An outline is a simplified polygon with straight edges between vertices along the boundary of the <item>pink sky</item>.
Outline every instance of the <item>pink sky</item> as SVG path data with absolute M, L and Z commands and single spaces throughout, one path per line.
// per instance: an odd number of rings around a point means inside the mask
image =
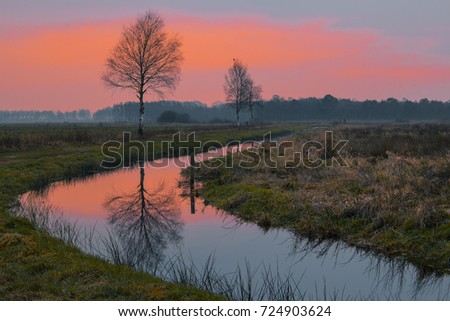
M 433 50 L 438 40 L 431 37 L 420 37 L 388 35 L 371 28 L 337 28 L 333 19 L 320 18 L 283 21 L 261 17 L 203 17 L 172 12 L 165 16 L 168 30 L 179 34 L 183 40 L 184 61 L 182 65 L 182 80 L 174 93 L 165 98 L 184 101 L 198 100 L 209 104 L 224 100 L 223 87 L 224 74 L 235 56 L 246 63 L 255 81 L 263 86 L 263 98 L 270 98 L 274 95 L 297 98 L 314 96 L 321 97 L 328 93 L 341 98 L 367 99 L 404 98 L 415 100 L 425 97 L 447 101 L 450 97 L 450 61 L 447 56 Z M 92 111 L 121 102 L 135 100 L 133 92 L 112 91 L 105 87 L 100 79 L 106 58 L 120 36 L 123 25 L 133 22 L 133 17 L 66 24 L 56 23 L 35 26 L 27 25 L 14 29 L 13 33 L 0 32 L 0 109 L 51 109 L 68 110 L 86 108 Z M 147 101 L 157 99 L 148 94 Z

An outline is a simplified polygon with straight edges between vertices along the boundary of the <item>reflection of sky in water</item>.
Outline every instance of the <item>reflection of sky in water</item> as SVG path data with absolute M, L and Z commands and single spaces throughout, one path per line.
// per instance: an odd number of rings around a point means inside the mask
M 291 232 L 284 230 L 272 230 L 265 232 L 254 224 L 238 224 L 234 217 L 219 212 L 214 208 L 205 206 L 201 200 L 196 199 L 196 213 L 191 215 L 189 199 L 176 196 L 175 200 L 181 211 L 181 220 L 185 223 L 181 233 L 182 241 L 176 246 L 169 246 L 165 252 L 166 258 L 181 253 L 186 257 L 190 257 L 201 267 L 209 255 L 214 252 L 215 268 L 224 273 L 234 272 L 238 263 L 243 268 L 248 261 L 252 269 L 264 270 L 261 265 L 283 275 L 293 273 L 297 279 L 301 278 L 300 288 L 313 296 L 317 293 L 322 296 L 324 284 L 331 297 L 344 298 L 412 299 L 418 275 L 414 268 L 401 262 L 387 262 L 372 255 L 335 243 L 323 244 L 314 249 L 306 241 L 296 238 Z M 58 183 L 47 192 L 48 202 L 54 205 L 82 228 L 90 229 L 95 225 L 95 231 L 105 234 L 108 214 L 103 205 L 106 199 L 111 196 L 136 191 L 139 181 L 139 169 L 118 171 L 82 181 L 69 184 Z M 145 187 L 150 191 L 164 181 L 165 191 L 179 195 L 183 192 L 178 187 L 180 176 L 180 169 L 171 162 L 170 166 L 158 169 L 147 167 L 145 173 Z M 450 277 L 446 277 L 421 289 L 416 295 L 415 299 L 449 299 Z

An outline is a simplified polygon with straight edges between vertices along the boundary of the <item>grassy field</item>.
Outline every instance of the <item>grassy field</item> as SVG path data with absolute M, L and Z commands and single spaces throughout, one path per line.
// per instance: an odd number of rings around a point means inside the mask
M 89 124 L 85 125 L 75 124 L 17 124 L 0 126 L 0 298 L 6 300 L 185 300 L 212 300 L 224 298 L 194 288 L 165 282 L 146 274 L 134 271 L 125 266 L 116 266 L 91 256 L 86 255 L 77 249 L 49 236 L 46 232 L 36 230 L 28 221 L 10 215 L 10 207 L 19 195 L 27 191 L 42 188 L 55 181 L 74 179 L 94 174 L 103 170 L 99 165 L 102 159 L 101 146 L 107 140 L 120 140 L 124 131 L 132 132 L 135 140 L 136 126 L 123 125 Z M 184 126 L 176 127 L 148 126 L 143 141 L 152 140 L 156 142 L 156 150 L 160 147 L 158 143 L 169 138 L 178 131 L 188 134 L 195 130 L 198 139 L 204 141 L 213 139 L 222 143 L 233 140 L 260 136 L 271 129 L 275 132 L 291 130 L 294 126 L 255 127 L 238 130 L 230 126 Z
M 305 142 L 313 140 L 325 144 L 325 128 L 302 132 L 293 139 L 294 147 L 281 154 L 266 147 L 256 151 L 260 158 L 270 155 L 276 164 L 271 168 L 254 160 L 254 168 L 250 169 L 238 166 L 240 160 L 244 160 L 248 166 L 249 159 L 258 159 L 247 151 L 235 158 L 233 168 L 201 168 L 198 175 L 203 181 L 202 196 L 216 206 L 232 213 L 245 221 L 255 222 L 263 228 L 286 227 L 308 238 L 317 240 L 326 239 L 343 240 L 348 244 L 394 257 L 403 257 L 426 273 L 446 274 L 450 272 L 450 125 L 337 125 L 327 129 L 334 131 L 334 140 L 344 139 L 349 141 L 342 151 L 342 158 L 349 167 L 327 166 L 312 168 L 313 163 L 294 162 L 293 152 L 299 152 L 297 159 L 306 159 L 307 153 L 301 149 Z M 334 153 L 316 149 L 310 156 L 313 160 L 332 161 Z M 291 168 L 285 167 L 287 161 Z

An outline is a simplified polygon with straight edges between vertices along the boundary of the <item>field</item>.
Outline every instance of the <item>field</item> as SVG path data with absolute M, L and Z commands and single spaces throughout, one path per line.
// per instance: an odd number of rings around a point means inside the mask
M 85 124 L 59 124 L 17 125 L 0 125 L 0 298 L 10 300 L 105 300 L 109 299 L 124 300 L 204 300 L 223 299 L 222 297 L 190 287 L 164 282 L 147 274 L 136 272 L 127 267 L 113 265 L 94 257 L 86 255 L 77 249 L 49 236 L 45 231 L 36 230 L 30 222 L 10 215 L 11 208 L 19 195 L 30 190 L 42 189 L 52 182 L 93 175 L 103 170 L 99 165 L 102 159 L 101 146 L 107 140 L 120 140 L 124 131 L 135 132 L 135 127 L 125 125 Z M 234 139 L 242 139 L 261 135 L 268 131 L 268 127 L 254 127 L 236 132 L 230 126 L 202 126 L 193 127 L 185 126 L 176 127 L 148 126 L 144 140 L 152 140 L 156 142 L 156 149 L 160 149 L 159 142 L 171 138 L 173 134 L 179 131 L 187 134 L 195 130 L 198 138 L 203 141 L 212 139 L 224 143 Z M 274 132 L 286 130 L 286 126 L 274 126 Z
M 295 132 L 294 136 L 283 141 L 292 141 L 292 148 L 286 148 L 283 152 L 264 143 L 256 152 L 250 150 L 233 156 L 234 166 L 230 168 L 207 168 L 203 166 L 197 170 L 197 176 L 202 182 L 201 197 L 238 217 L 243 221 L 256 222 L 261 228 L 284 227 L 316 242 L 324 240 L 341 240 L 350 245 L 372 252 L 380 253 L 387 257 L 404 258 L 426 274 L 444 275 L 449 273 L 450 243 L 450 126 L 433 124 L 409 125 L 296 125 L 270 125 L 238 129 L 230 125 L 172 126 L 148 126 L 142 141 L 154 140 L 156 152 L 161 151 L 161 143 L 180 130 L 183 137 L 195 130 L 198 140 L 224 143 L 234 140 L 255 139 L 270 131 L 276 134 Z M 122 265 L 114 265 L 95 257 L 90 256 L 36 228 L 29 221 L 11 215 L 17 197 L 26 191 L 43 189 L 53 182 L 80 178 L 94 175 L 105 170 L 99 166 L 102 159 L 101 145 L 108 140 L 121 140 L 124 132 L 135 132 L 135 128 L 124 124 L 79 124 L 25 125 L 0 125 L 0 264 L 0 297 L 9 300 L 49 299 L 88 300 L 219 300 L 225 298 L 192 287 L 166 282 Z M 340 151 L 313 149 L 308 162 L 308 151 L 303 147 L 305 142 L 333 145 L 340 139 L 349 141 Z M 270 159 L 271 163 L 251 162 L 257 153 L 259 159 Z M 326 136 L 325 131 L 333 131 L 333 142 Z M 331 166 L 315 166 L 314 159 L 322 164 Z M 245 162 L 247 168 L 238 165 L 241 160 Z M 132 153 L 133 161 L 137 161 L 137 155 Z M 171 156 L 160 153 L 161 157 Z
M 256 222 L 263 228 L 284 227 L 312 240 L 341 240 L 350 245 L 390 257 L 405 258 L 425 273 L 446 274 L 450 272 L 450 126 L 433 124 L 403 125 L 341 125 L 300 132 L 292 139 L 294 148 L 287 148 L 283 152 L 265 145 L 253 152 L 249 151 L 234 157 L 232 168 L 200 168 L 198 175 L 203 181 L 202 197 L 216 206 L 232 213 L 244 221 Z M 332 145 L 340 139 L 349 141 L 341 150 L 341 167 L 337 161 L 336 150 L 311 149 L 308 160 L 308 150 L 303 148 L 306 141 Z M 334 142 L 326 142 L 325 131 L 332 131 Z M 258 161 L 270 156 L 273 164 Z M 241 160 L 245 166 L 239 166 Z

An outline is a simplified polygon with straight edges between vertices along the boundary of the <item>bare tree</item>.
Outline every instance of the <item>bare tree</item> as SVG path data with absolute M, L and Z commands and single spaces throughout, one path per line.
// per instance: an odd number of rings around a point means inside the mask
M 246 103 L 246 95 L 248 74 L 247 67 L 239 60 L 233 58 L 233 66 L 229 68 L 227 73 L 225 76 L 225 82 L 224 89 L 226 97 L 226 101 L 235 109 L 237 125 L 240 126 L 240 112 L 243 107 Z
M 261 95 L 262 91 L 262 87 L 258 85 L 255 85 L 253 80 L 249 75 L 247 79 L 246 92 L 246 102 L 250 112 L 251 116 L 251 122 L 253 126 L 254 124 L 254 109 L 255 105 L 259 103 L 262 99 Z
M 163 20 L 156 12 L 150 11 L 139 17 L 135 23 L 125 28 L 118 43 L 107 60 L 106 66 L 106 70 L 102 78 L 108 87 L 130 89 L 134 91 L 139 101 L 140 105 L 139 134 L 143 136 L 144 104 L 144 95 L 149 91 L 155 93 L 162 98 L 166 90 L 174 90 L 179 80 L 180 68 L 180 64 L 183 58 L 180 48 L 182 44 L 177 35 L 170 35 L 163 30 L 165 25 Z

